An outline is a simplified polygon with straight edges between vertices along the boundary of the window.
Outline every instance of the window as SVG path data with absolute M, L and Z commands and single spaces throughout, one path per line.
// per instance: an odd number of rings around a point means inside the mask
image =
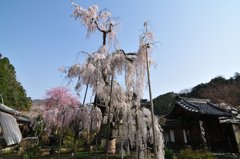
M 185 129 L 183 129 L 184 142 L 187 143 L 187 140 L 186 133 Z
M 170 138 L 171 142 L 175 142 L 174 133 L 174 131 L 172 130 L 170 130 Z

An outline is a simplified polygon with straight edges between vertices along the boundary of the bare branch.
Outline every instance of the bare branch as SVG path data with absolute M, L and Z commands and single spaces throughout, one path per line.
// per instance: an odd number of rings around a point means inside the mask
M 100 29 L 96 21 L 94 19 L 94 23 L 95 23 L 97 28 L 100 32 L 104 33 L 105 31 Z

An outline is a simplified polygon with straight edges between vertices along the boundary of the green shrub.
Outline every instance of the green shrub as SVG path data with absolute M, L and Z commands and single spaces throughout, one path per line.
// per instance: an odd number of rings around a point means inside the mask
M 63 137 L 63 141 L 65 148 L 72 148 L 74 143 L 74 133 L 72 133 L 70 129 L 68 130 L 64 130 Z
M 173 153 L 172 149 L 170 149 L 166 148 L 165 150 L 164 148 L 165 154 L 165 159 L 173 159 Z
M 216 159 L 216 157 L 214 157 L 212 153 L 208 152 L 207 151 L 202 149 L 193 151 L 192 149 L 184 149 L 186 150 L 181 150 L 179 154 L 177 156 L 178 159 Z
M 74 143 L 74 139 L 75 133 L 74 133 L 69 129 L 65 129 L 67 130 L 64 130 L 62 139 L 62 143 L 61 148 L 71 148 L 72 150 Z M 84 145 L 86 144 L 82 141 L 76 140 L 75 146 L 74 149 L 76 150 L 80 148 L 82 148 L 86 146 L 87 149 L 87 145 Z M 60 137 L 56 135 L 56 138 L 58 138 Z
M 29 156 L 26 154 L 24 154 L 23 157 L 23 159 L 29 159 Z
M 104 152 L 105 151 L 105 147 L 101 146 L 98 146 L 98 151 Z
M 69 148 L 65 145 L 61 145 L 61 148 Z
M 31 158 L 29 159 L 34 159 L 38 157 L 42 154 L 41 149 L 40 151 L 39 146 L 35 146 L 37 145 L 33 146 L 30 146 L 26 148 L 22 154 L 24 156 L 25 154 L 25 156 L 27 155 Z

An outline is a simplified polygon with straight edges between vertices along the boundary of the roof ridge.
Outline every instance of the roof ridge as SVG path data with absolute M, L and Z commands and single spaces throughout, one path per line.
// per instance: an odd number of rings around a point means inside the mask
M 181 97 L 178 95 L 177 98 L 178 99 L 183 101 L 191 106 L 192 106 L 197 109 L 200 110 L 199 106 L 195 105 L 196 104 L 191 103 L 185 99 Z
M 182 99 L 183 101 L 191 106 L 192 106 L 197 109 L 200 110 L 200 107 L 192 103 L 191 103 L 185 99 Z
M 15 111 L 15 107 L 14 109 L 10 107 L 3 104 L 0 104 L 0 111 L 5 112 L 9 114 L 18 115 L 16 116 L 21 116 L 21 112 L 16 110 Z

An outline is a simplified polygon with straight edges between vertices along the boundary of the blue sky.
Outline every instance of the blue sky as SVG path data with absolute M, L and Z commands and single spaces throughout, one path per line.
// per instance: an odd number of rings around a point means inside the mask
M 154 59 L 158 64 L 157 68 L 151 68 L 151 72 L 152 93 L 153 97 L 172 91 L 177 92 L 186 88 L 190 88 L 196 86 L 197 84 L 209 82 L 212 78 L 221 75 L 227 78 L 233 76 L 235 72 L 240 72 L 240 18 L 240 1 L 236 0 L 226 1 L 228 0 L 183 0 L 179 1 L 175 0 L 127 0 L 116 1 L 110 0 L 74 0 L 78 5 L 87 8 L 96 3 L 100 9 L 106 8 L 111 12 L 113 16 L 119 17 L 122 24 L 122 29 L 118 33 L 118 38 L 121 48 L 128 52 L 133 51 L 137 51 L 139 42 L 138 38 L 143 28 L 143 22 L 149 21 L 156 40 L 160 42 L 155 52 Z M 68 66 L 81 61 L 85 56 L 77 57 L 77 53 L 81 51 L 93 52 L 97 50 L 101 44 L 101 34 L 96 34 L 92 36 L 90 40 L 86 40 L 86 30 L 80 23 L 70 16 L 74 10 L 71 6 L 71 0 L 34 0 L 13 0 L 3 1 L 0 1 L 0 52 L 4 57 L 8 57 L 16 69 L 18 82 L 21 82 L 27 93 L 33 99 L 41 99 L 44 95 L 45 91 L 53 87 L 67 84 L 67 82 L 62 74 L 57 70 L 61 66 Z M 144 98 L 148 98 L 148 91 L 145 91 Z M 91 99 L 90 94 L 88 94 L 87 102 Z M 74 83 L 69 86 L 73 89 Z

